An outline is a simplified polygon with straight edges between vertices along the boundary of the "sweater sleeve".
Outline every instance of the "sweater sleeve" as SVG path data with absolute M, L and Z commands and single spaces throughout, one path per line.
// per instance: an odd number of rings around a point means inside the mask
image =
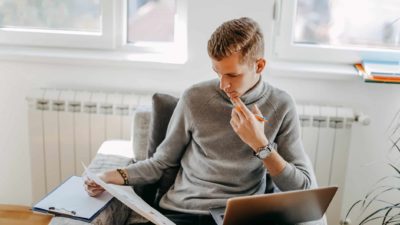
M 186 103 L 187 101 L 184 96 L 179 100 L 169 123 L 165 138 L 161 144 L 158 147 L 152 158 L 148 159 L 132 164 L 127 167 L 128 177 L 129 183 L 138 185 L 143 184 L 153 183 L 159 180 L 164 170 L 170 167 L 174 167 L 180 165 L 180 160 L 185 151 L 187 146 L 191 139 L 191 127 L 190 120 L 188 115 L 190 112 Z
M 317 186 L 316 180 L 310 160 L 306 153 L 305 153 L 300 134 L 300 122 L 297 114 L 295 105 L 292 99 L 290 99 L 286 108 L 281 126 L 276 137 L 277 151 L 288 163 L 282 172 L 272 178 L 272 179 L 279 189 L 283 191 L 313 188 Z

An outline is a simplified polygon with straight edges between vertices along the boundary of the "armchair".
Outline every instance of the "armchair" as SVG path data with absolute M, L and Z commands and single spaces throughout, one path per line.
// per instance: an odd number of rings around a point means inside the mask
M 98 173 L 107 170 L 124 167 L 137 161 L 144 160 L 152 156 L 161 142 L 165 137 L 166 131 L 172 114 L 179 99 L 168 95 L 160 94 L 154 94 L 152 108 L 148 107 L 139 107 L 136 111 L 133 118 L 132 133 L 131 141 L 112 140 L 104 142 L 88 167 L 93 172 Z M 97 225 L 124 225 L 139 224 L 148 222 L 147 220 L 114 198 L 112 201 L 91 223 Z M 179 168 L 171 168 L 166 170 L 160 180 L 154 184 L 142 186 L 134 186 L 134 190 L 149 204 L 155 208 L 157 208 L 160 199 L 173 183 Z M 61 217 L 54 217 L 49 225 L 88 225 L 89 223 L 84 222 Z M 265 192 L 269 193 L 277 191 L 273 185 L 266 186 Z M 267 173 L 266 179 L 271 179 Z M 324 217 L 322 224 L 326 224 Z M 272 182 L 267 182 L 267 184 L 272 184 Z

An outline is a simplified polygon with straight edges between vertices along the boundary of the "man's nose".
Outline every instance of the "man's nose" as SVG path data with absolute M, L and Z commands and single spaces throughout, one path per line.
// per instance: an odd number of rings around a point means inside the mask
M 228 91 L 230 87 L 230 85 L 229 81 L 225 78 L 223 77 L 225 76 L 221 76 L 220 81 L 220 89 L 224 91 Z

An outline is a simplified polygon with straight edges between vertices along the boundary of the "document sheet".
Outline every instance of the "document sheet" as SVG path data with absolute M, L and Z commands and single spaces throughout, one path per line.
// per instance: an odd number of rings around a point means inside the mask
M 105 189 L 109 193 L 127 206 L 147 219 L 155 224 L 160 225 L 173 225 L 175 224 L 166 217 L 146 203 L 142 198 L 135 193 L 131 186 L 124 186 L 120 185 L 108 184 L 101 180 L 100 178 L 85 167 L 87 176 Z

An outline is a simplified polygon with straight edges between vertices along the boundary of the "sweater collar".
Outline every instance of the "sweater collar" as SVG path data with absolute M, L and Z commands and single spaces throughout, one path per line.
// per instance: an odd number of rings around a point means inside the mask
M 246 105 L 251 104 L 253 104 L 259 100 L 267 94 L 268 86 L 268 84 L 267 84 L 260 78 L 256 85 L 249 90 L 243 95 L 240 98 Z M 226 93 L 219 88 L 219 80 L 217 79 L 218 80 L 217 85 L 218 91 L 222 96 L 225 99 L 229 101 L 230 101 L 229 97 L 226 94 Z

